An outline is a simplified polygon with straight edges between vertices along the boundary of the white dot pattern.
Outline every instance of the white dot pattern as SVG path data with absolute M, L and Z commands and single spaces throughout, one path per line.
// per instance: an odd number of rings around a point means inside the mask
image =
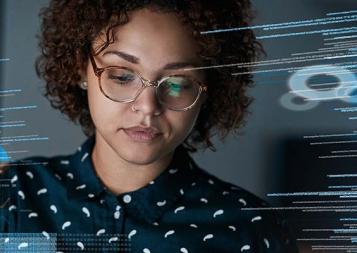
M 131 202 L 131 196 L 127 194 L 123 196 L 123 201 L 128 204 L 129 203 Z
M 91 142 L 87 141 L 76 153 L 68 157 L 60 156 L 50 161 L 45 160 L 35 166 L 29 166 L 24 169 L 11 170 L 11 183 L 15 185 L 12 195 L 17 197 L 5 208 L 14 213 L 18 205 L 23 211 L 17 213 L 27 228 L 32 228 L 34 233 L 39 233 L 43 240 L 50 241 L 57 236 L 62 242 L 56 252 L 99 252 L 104 248 L 109 252 L 117 252 L 119 247 L 130 247 L 130 252 L 171 252 L 192 253 L 203 252 L 207 249 L 212 248 L 224 252 L 252 252 L 257 248 L 264 248 L 266 253 L 273 253 L 279 248 L 287 247 L 287 240 L 274 237 L 272 226 L 278 224 L 263 212 L 241 210 L 242 207 L 256 207 L 257 203 L 264 205 L 258 198 L 240 188 L 222 181 L 215 177 L 201 172 L 184 154 L 158 177 L 136 191 L 124 193 L 120 199 L 106 190 L 96 177 L 90 158 Z M 30 240 L 16 243 L 18 251 L 32 246 Z M 4 238 L 4 243 L 11 243 L 12 238 Z M 247 234 L 247 231 L 256 231 L 256 233 Z M 0 218 L 0 228 L 5 227 L 2 223 Z M 10 233 L 15 231 L 4 231 Z

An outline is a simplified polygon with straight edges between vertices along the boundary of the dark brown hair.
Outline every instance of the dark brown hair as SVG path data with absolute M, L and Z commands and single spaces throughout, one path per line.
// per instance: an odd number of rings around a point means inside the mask
M 45 95 L 50 101 L 52 106 L 68 116 L 70 120 L 81 125 L 85 134 L 91 136 L 94 132 L 94 126 L 89 111 L 86 92 L 77 85 L 81 80 L 79 70 L 84 68 L 89 59 L 89 50 L 94 40 L 102 29 L 106 28 L 107 41 L 102 45 L 101 50 L 113 42 L 113 29 L 129 21 L 129 12 L 135 10 L 146 7 L 153 8 L 157 11 L 176 12 L 183 22 L 193 28 L 193 35 L 201 49 L 200 56 L 207 68 L 206 72 L 208 89 L 208 97 L 202 107 L 193 130 L 183 144 L 192 152 L 196 151 L 199 145 L 215 150 L 211 140 L 214 135 L 218 134 L 222 140 L 231 132 L 236 133 L 244 123 L 244 119 L 247 113 L 247 109 L 252 100 L 246 93 L 247 89 L 253 83 L 251 74 L 232 75 L 233 72 L 250 72 L 250 64 L 242 64 L 238 67 L 238 63 L 249 63 L 255 61 L 262 51 L 261 47 L 251 29 L 234 29 L 248 26 L 252 17 L 252 13 L 250 0 L 175 0 L 52 0 L 49 6 L 41 10 L 42 23 L 39 45 L 43 52 L 38 58 L 36 64 L 37 74 L 46 81 Z M 233 29 L 233 31 L 225 32 L 218 29 Z M 207 32 L 214 30 L 218 32 Z

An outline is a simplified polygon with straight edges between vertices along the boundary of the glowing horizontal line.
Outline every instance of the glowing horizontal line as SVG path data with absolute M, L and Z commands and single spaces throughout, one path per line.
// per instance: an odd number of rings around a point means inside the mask
M 0 128 L 7 128 L 10 127 L 8 128 L 13 127 L 22 127 L 27 125 L 23 123 L 21 124 L 8 124 L 0 125 Z
M 303 100 L 310 101 L 319 101 L 326 100 L 337 99 L 344 98 L 355 97 L 353 96 L 334 96 L 334 97 L 318 98 L 306 98 Z
M 355 55 L 351 55 L 337 56 L 329 57 L 325 57 L 325 59 L 332 59 L 343 58 L 356 57 L 357 55 L 357 54 L 353 54 Z
M 249 211 L 254 210 L 291 210 L 308 209 L 330 209 L 347 208 L 357 208 L 357 206 L 305 206 L 301 206 L 297 207 L 266 207 L 248 208 L 241 208 L 241 210 Z
M 310 89 L 294 90 L 288 92 L 290 93 L 294 93 L 309 92 L 322 91 L 331 90 L 331 88 L 319 88 L 315 89 Z M 352 85 L 350 86 L 346 86 L 332 88 L 335 90 L 344 89 L 349 89 L 355 87 L 357 87 L 357 85 Z
M 328 188 L 334 189 L 341 188 L 353 188 L 357 187 L 357 185 L 336 185 L 332 186 L 328 186 Z
M 357 177 L 357 174 L 329 174 L 331 175 L 327 175 L 327 177 L 333 178 L 340 177 Z
M 10 107 L 6 107 L 0 108 L 0 111 L 14 110 L 27 109 L 34 109 L 38 107 L 36 105 L 32 105 L 30 106 L 24 106 Z
M 340 239 L 324 238 L 298 238 L 295 240 L 302 241 L 339 241 L 343 240 L 343 241 L 347 240 L 350 241 L 350 239 Z M 328 247 L 332 247 L 330 246 L 325 246 Z
M 349 36 L 344 36 L 331 38 L 323 39 L 327 41 L 332 40 L 346 39 L 351 38 L 356 38 L 357 36 L 357 35 L 353 35 Z
M 357 157 L 357 155 L 328 155 L 324 156 L 318 156 L 318 158 L 323 159 L 339 158 L 344 158 Z
M 357 41 L 357 40 L 351 40 L 349 41 L 344 41 L 336 42 L 332 42 L 324 43 L 324 45 L 338 45 L 352 43 L 356 43 Z
M 13 166 L 26 165 L 46 165 L 49 163 L 47 162 L 34 162 L 18 163 L 10 163 L 6 162 L 4 163 L 0 163 L 1 167 L 2 166 L 4 165 L 9 167 Z
M 23 90 L 19 89 L 12 89 L 8 90 L 0 90 L 0 93 L 9 93 L 16 92 L 20 92 Z
M 47 137 L 38 137 L 36 138 L 20 138 L 12 139 L 0 140 L 0 142 L 12 142 L 27 141 L 34 141 L 49 140 L 49 138 Z
M 357 152 L 357 149 L 350 149 L 346 150 L 332 150 L 331 152 L 332 154 L 347 153 L 353 153 Z
M 332 141 L 326 142 L 328 141 L 324 142 L 315 142 L 309 144 L 311 145 L 319 145 L 334 144 L 340 144 L 349 143 L 353 143 L 357 142 L 357 140 L 352 140 L 350 141 Z
M 242 27 L 217 29 L 205 31 L 201 31 L 200 34 L 208 34 L 225 32 L 229 32 L 245 30 L 250 29 L 260 29 L 267 30 L 280 29 L 293 28 L 299 26 L 304 26 L 321 25 L 333 23 L 350 22 L 354 21 L 356 19 L 356 15 L 351 15 L 353 16 L 341 17 L 332 17 L 315 19 L 305 20 L 287 22 L 270 24 L 258 25 Z
M 357 191 L 324 191 L 322 192 L 301 192 L 283 193 L 268 193 L 267 196 L 270 197 L 280 197 L 297 196 L 327 196 L 346 195 L 353 195 L 357 194 Z
M 338 15 L 342 15 L 347 14 L 357 13 L 357 10 L 352 10 L 348 11 L 338 12 L 331 13 L 327 13 L 326 16 Z
M 0 141 L 1 139 L 16 138 L 31 137 L 35 137 L 39 135 L 21 135 L 19 136 L 6 136 L 0 137 Z
M 327 201 L 294 201 L 291 203 L 296 204 L 316 204 L 321 203 L 319 204 L 324 203 L 350 203 L 357 202 L 357 200 L 339 200 L 331 201 L 325 200 Z

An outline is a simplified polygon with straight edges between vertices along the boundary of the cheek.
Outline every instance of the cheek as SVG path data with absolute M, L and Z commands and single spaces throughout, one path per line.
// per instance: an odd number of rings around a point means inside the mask
M 88 101 L 90 113 L 96 129 L 99 129 L 105 131 L 114 131 L 118 126 L 118 122 L 121 121 L 120 117 L 123 117 L 125 109 L 124 106 L 110 100 L 103 95 L 100 90 L 96 83 L 91 83 L 88 79 Z
M 193 110 L 195 111 L 189 111 L 181 113 L 177 113 L 180 115 L 172 115 L 172 117 L 167 117 L 170 122 L 172 129 L 175 133 L 177 135 L 184 139 L 189 135 L 193 128 L 197 119 L 198 115 L 198 110 Z M 173 112 L 176 113 L 178 112 Z

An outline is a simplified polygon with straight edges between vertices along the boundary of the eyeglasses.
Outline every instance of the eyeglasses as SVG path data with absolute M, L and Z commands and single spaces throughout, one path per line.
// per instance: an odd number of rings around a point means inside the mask
M 178 111 L 185 111 L 191 109 L 196 103 L 202 93 L 207 91 L 207 86 L 192 77 L 183 75 L 172 75 L 164 77 L 157 81 L 151 81 L 144 78 L 139 74 L 129 68 L 121 66 L 110 66 L 103 68 L 98 68 L 92 54 L 90 54 L 90 60 L 95 74 L 98 78 L 99 86 L 102 93 L 109 99 L 116 102 L 127 103 L 135 101 L 145 87 L 155 86 L 156 96 L 160 104 L 171 110 Z

